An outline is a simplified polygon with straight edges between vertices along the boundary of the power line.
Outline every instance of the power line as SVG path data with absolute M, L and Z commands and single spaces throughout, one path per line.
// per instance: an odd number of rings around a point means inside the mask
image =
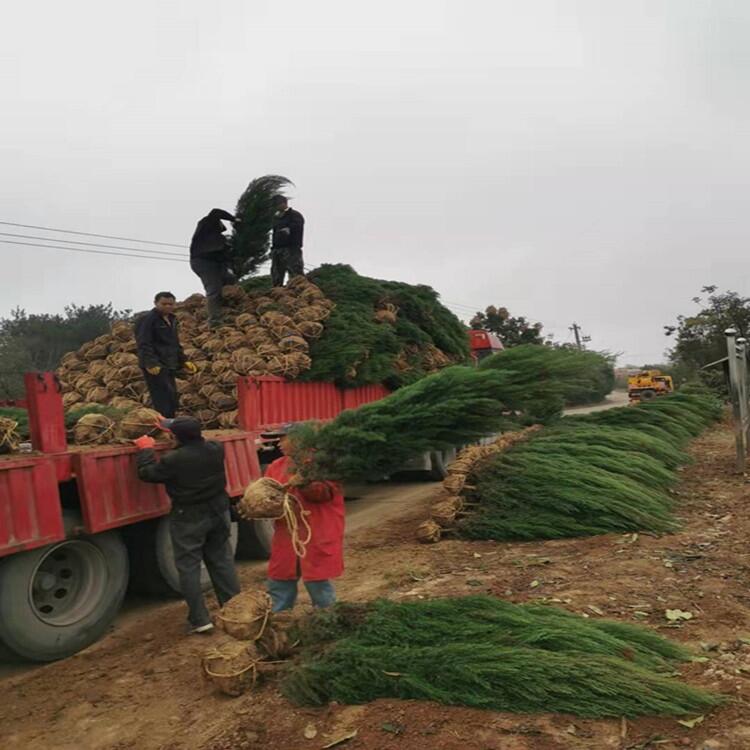
M 130 253 L 124 253 L 105 250 L 99 250 L 59 246 L 53 245 L 46 245 L 38 243 L 23 242 L 15 240 L 4 240 L 0 239 L 0 243 L 25 246 L 38 248 L 55 249 L 83 253 L 147 259 L 152 260 L 158 260 L 174 262 L 189 262 L 188 259 L 184 259 L 171 257 L 164 257 L 153 255 L 141 255 Z
M 118 236 L 114 236 L 94 233 L 63 229 L 34 225 L 29 225 L 5 221 L 0 221 L 2 225 L 62 233 L 124 241 L 172 247 L 187 249 L 187 245 L 181 244 L 171 243 Z
M 30 235 L 5 232 L 0 232 L 0 236 L 14 237 L 23 239 L 40 240 L 46 242 L 62 242 L 68 244 L 73 244 L 99 248 L 107 248 L 123 250 L 142 253 L 155 253 L 170 256 L 175 256 L 183 259 L 186 257 L 185 253 L 178 253 L 170 251 L 154 250 L 147 248 L 138 248 L 116 245 L 112 245 L 100 243 L 92 243 L 81 241 L 52 238 L 34 235 Z

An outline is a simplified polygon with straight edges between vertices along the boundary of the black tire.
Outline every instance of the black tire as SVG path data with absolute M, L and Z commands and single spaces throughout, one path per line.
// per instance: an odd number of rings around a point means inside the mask
M 72 537 L 58 543 L 10 556 L 0 564 L 0 640 L 5 648 L 22 659 L 40 662 L 52 661 L 68 657 L 97 641 L 109 628 L 121 605 L 128 583 L 128 557 L 127 550 L 118 532 L 111 531 L 98 534 Z M 65 511 L 66 528 L 83 525 L 80 517 L 76 514 Z
M 642 401 L 649 401 L 655 399 L 657 394 L 654 390 L 643 390 L 638 393 L 638 398 Z
M 269 559 L 271 550 L 271 545 L 274 529 L 274 522 L 270 520 L 251 521 L 241 521 L 237 524 L 239 528 L 239 537 L 237 547 L 237 556 L 241 559 Z
M 134 592 L 147 595 L 177 597 L 181 596 L 178 572 L 175 564 L 169 528 L 169 516 L 163 516 L 157 519 L 134 526 L 128 531 L 128 546 L 130 554 L 132 572 L 130 589 Z M 212 586 L 206 567 L 202 564 L 201 575 L 201 584 L 204 591 L 208 591 Z M 232 523 L 230 542 L 233 552 L 237 550 L 238 536 L 237 523 Z
M 440 451 L 431 451 L 430 455 L 431 463 L 431 468 L 427 475 L 428 479 L 434 481 L 442 481 L 447 475 L 447 469 L 443 457 L 443 453 Z

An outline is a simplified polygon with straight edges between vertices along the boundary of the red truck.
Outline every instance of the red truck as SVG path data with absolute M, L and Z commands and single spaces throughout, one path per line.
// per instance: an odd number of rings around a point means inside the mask
M 68 656 L 96 641 L 110 626 L 119 609 L 127 588 L 152 593 L 178 592 L 177 573 L 173 562 L 166 515 L 170 504 L 163 487 L 139 482 L 135 467 L 135 449 L 129 445 L 67 446 L 60 386 L 53 373 L 29 373 L 24 380 L 33 452 L 0 455 L 0 657 L 50 661 Z M 239 378 L 238 387 L 239 429 L 207 432 L 225 445 L 228 495 L 240 497 L 250 481 L 260 477 L 266 439 L 282 423 L 311 419 L 330 420 L 345 408 L 354 408 L 387 395 L 387 389 L 375 385 L 343 390 L 331 384 L 287 382 L 277 377 Z M 234 533 L 244 551 L 267 556 L 272 526 L 268 523 L 244 524 Z
M 127 589 L 152 594 L 180 593 L 168 529 L 169 500 L 161 486 L 139 482 L 135 466 L 135 448 L 125 445 L 86 447 L 67 445 L 60 385 L 53 373 L 30 373 L 25 376 L 26 400 L 15 405 L 27 407 L 33 452 L 0 455 L 0 657 L 50 661 L 69 656 L 99 639 L 115 618 Z M 384 397 L 389 392 L 378 384 L 343 390 L 330 383 L 289 382 L 273 376 L 254 379 L 245 377 L 238 380 L 238 429 L 206 433 L 225 444 L 227 492 L 233 498 L 241 496 L 249 482 L 261 476 L 269 436 L 282 424 L 295 421 L 332 419 L 341 412 Z M 267 557 L 273 530 L 272 521 L 235 524 L 233 542 L 243 557 Z M 404 469 L 425 472 L 433 479 L 442 479 L 451 454 L 435 451 L 413 459 Z M 480 331 L 468 332 L 474 361 L 503 348 L 496 336 Z

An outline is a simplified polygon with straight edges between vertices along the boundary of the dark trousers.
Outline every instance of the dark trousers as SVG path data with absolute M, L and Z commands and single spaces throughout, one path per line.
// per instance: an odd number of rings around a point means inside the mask
M 192 626 L 197 627 L 211 622 L 204 598 L 201 583 L 201 562 L 205 562 L 216 596 L 221 606 L 241 591 L 230 544 L 230 516 L 228 510 L 219 513 L 206 502 L 198 505 L 173 508 L 170 517 L 170 533 L 173 546 L 175 563 L 178 571 L 181 590 L 189 609 L 188 620 Z
M 274 248 L 271 253 L 271 275 L 272 285 L 275 287 L 283 286 L 286 272 L 291 279 L 294 276 L 303 275 L 304 271 L 303 257 L 301 248 Z
M 213 260 L 209 258 L 196 257 L 190 260 L 191 268 L 200 278 L 205 290 L 208 317 L 210 326 L 215 327 L 221 324 L 222 286 L 236 283 L 236 278 L 228 266 L 225 260 Z
M 166 418 L 173 418 L 179 406 L 179 396 L 176 385 L 174 372 L 163 367 L 158 375 L 151 375 L 144 369 L 143 371 L 145 380 L 152 402 L 153 408 Z

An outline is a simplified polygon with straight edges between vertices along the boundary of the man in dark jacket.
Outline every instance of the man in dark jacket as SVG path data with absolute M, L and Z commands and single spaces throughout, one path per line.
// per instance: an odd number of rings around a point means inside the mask
M 164 417 L 174 417 L 179 404 L 179 399 L 175 381 L 175 373 L 183 368 L 192 374 L 196 372 L 196 366 L 191 362 L 187 361 L 179 340 L 178 323 L 174 314 L 175 296 L 170 292 L 158 292 L 154 300 L 154 309 L 140 317 L 135 324 L 135 332 L 139 360 L 154 408 Z
M 284 285 L 285 276 L 288 272 L 290 278 L 304 273 L 304 267 L 302 251 L 304 227 L 304 218 L 302 214 L 288 206 L 288 199 L 284 196 L 278 195 L 273 198 L 276 209 L 276 216 L 273 226 L 271 260 L 272 258 L 271 275 L 272 285 L 275 287 Z
M 190 246 L 190 267 L 200 278 L 203 284 L 206 296 L 209 324 L 213 329 L 221 324 L 221 292 L 224 285 L 235 283 L 236 279 L 229 267 L 229 248 L 224 234 L 225 228 L 222 221 L 235 223 L 237 219 L 230 213 L 221 209 L 215 208 L 198 222 Z
M 161 425 L 173 433 L 178 442 L 178 447 L 167 453 L 158 462 L 155 455 L 153 438 L 145 436 L 133 441 L 140 450 L 137 456 L 138 476 L 143 481 L 164 484 L 172 503 L 169 519 L 175 562 L 179 575 L 180 587 L 189 609 L 188 620 L 190 633 L 202 633 L 210 631 L 213 627 L 203 595 L 201 583 L 201 561 L 205 562 L 218 600 L 222 606 L 241 591 L 233 560 L 233 553 L 229 542 L 231 526 L 228 497 L 225 489 L 226 481 L 223 444 L 203 439 L 200 422 L 192 417 L 179 417 L 171 420 L 164 420 Z

